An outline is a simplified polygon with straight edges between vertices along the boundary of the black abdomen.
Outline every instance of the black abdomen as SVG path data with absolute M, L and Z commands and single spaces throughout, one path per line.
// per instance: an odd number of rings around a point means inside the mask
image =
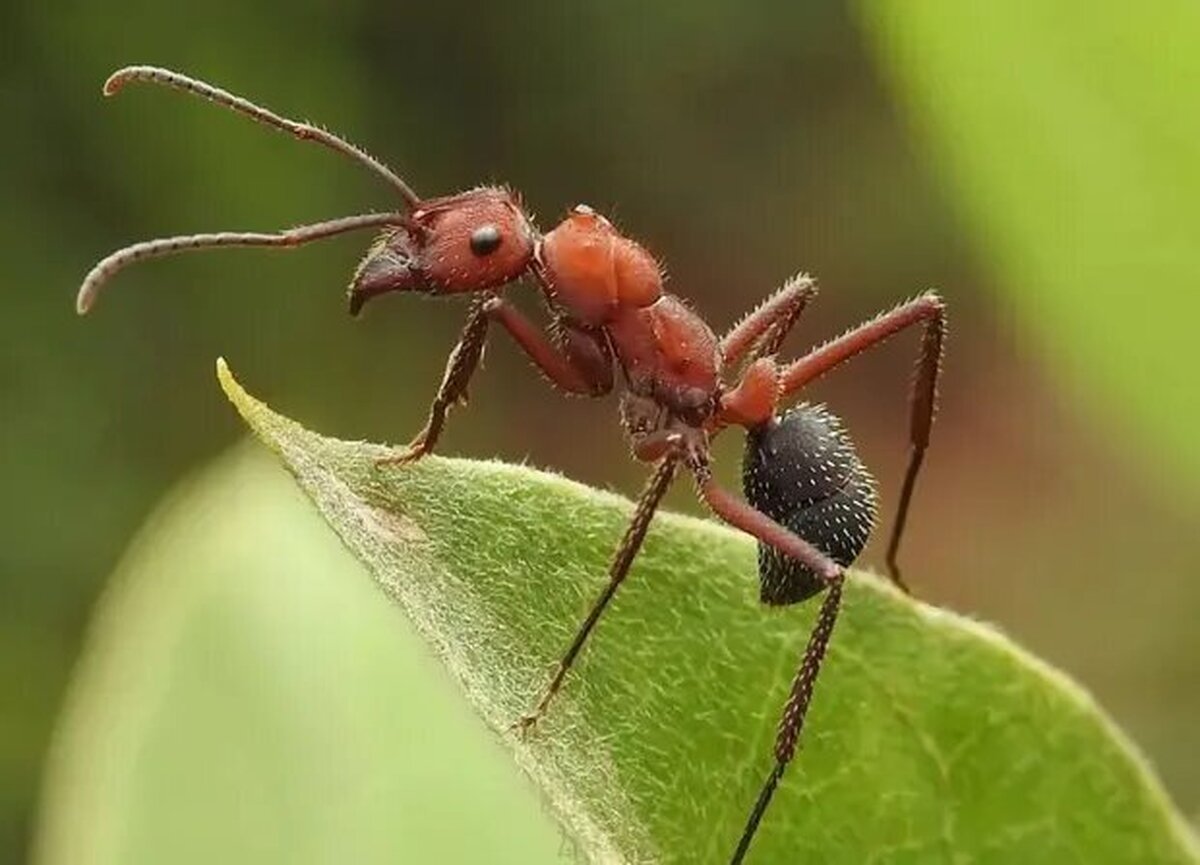
M 861 551 L 868 539 L 876 514 L 876 498 L 873 479 L 861 462 L 839 419 L 821 406 L 802 404 L 748 434 L 743 464 L 743 485 L 747 501 L 846 567 L 851 564 Z M 762 603 L 784 605 L 802 601 L 821 591 L 823 583 L 811 569 L 759 542 L 758 559 Z

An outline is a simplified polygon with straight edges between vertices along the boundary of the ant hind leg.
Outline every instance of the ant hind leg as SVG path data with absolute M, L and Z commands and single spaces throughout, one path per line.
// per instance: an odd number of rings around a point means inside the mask
M 731 860 L 731 865 L 741 865 L 786 768 L 795 756 L 815 686 L 840 609 L 844 576 L 843 568 L 811 544 L 754 507 L 720 487 L 713 479 L 707 465 L 692 465 L 702 499 L 720 518 L 808 567 L 825 584 L 825 595 L 816 622 L 810 635 L 779 722 L 774 747 L 775 764 L 762 787 Z
M 925 327 L 914 379 L 910 405 L 910 454 L 886 556 L 889 577 L 901 590 L 909 591 L 900 573 L 897 558 L 917 477 L 927 448 L 936 406 L 936 396 L 946 329 L 945 303 L 936 293 L 928 292 L 881 315 L 816 348 L 803 357 L 783 368 L 780 375 L 781 397 L 794 393 L 847 360 L 868 349 L 879 345 L 898 332 L 921 322 Z
M 784 285 L 743 318 L 721 339 L 720 348 L 725 364 L 734 364 L 744 359 L 751 363 L 759 358 L 775 354 L 807 305 L 817 293 L 816 283 L 811 277 L 802 274 L 789 279 Z

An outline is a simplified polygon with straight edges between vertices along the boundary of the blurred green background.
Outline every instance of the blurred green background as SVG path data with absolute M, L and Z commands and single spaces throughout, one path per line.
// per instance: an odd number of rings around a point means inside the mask
M 942 290 L 952 309 L 941 411 L 903 557 L 921 596 L 991 621 L 1086 684 L 1145 750 L 1186 814 L 1200 814 L 1200 766 L 1193 733 L 1200 722 L 1200 547 L 1194 535 L 1200 503 L 1196 339 L 1200 175 L 1198 12 L 1182 0 L 1141 8 L 1051 3 L 680 4 L 230 3 L 195 5 L 8 2 L 0 11 L 0 88 L 7 125 L 2 141 L 3 338 L 0 342 L 0 473 L 9 487 L 0 516 L 0 858 L 22 862 L 31 844 L 41 768 L 93 607 L 129 539 L 176 480 L 228 448 L 242 433 L 213 380 L 213 358 L 223 353 L 252 390 L 316 430 L 349 438 L 403 440 L 419 426 L 462 317 L 461 304 L 390 298 L 372 304 L 360 322 L 344 315 L 343 285 L 369 237 L 345 238 L 285 255 L 240 250 L 148 264 L 123 274 L 89 320 L 75 318 L 72 297 L 85 270 L 110 249 L 145 237 L 222 228 L 264 229 L 387 206 L 386 190 L 354 166 L 182 96 L 143 87 L 103 101 L 99 85 L 116 66 L 142 61 L 179 68 L 345 134 L 391 164 L 425 195 L 493 180 L 514 184 L 546 229 L 571 203 L 590 202 L 666 260 L 674 290 L 691 298 L 719 329 L 800 268 L 818 275 L 824 291 L 788 346 L 794 352 L 928 286 Z M 565 401 L 548 391 L 510 346 L 497 339 L 468 411 L 455 415 L 443 450 L 548 465 L 587 482 L 633 493 L 642 471 L 626 457 L 612 402 Z M 903 464 L 909 336 L 820 384 L 814 394 L 844 416 L 891 502 Z M 387 730 L 357 737 L 361 766 L 386 765 Z M 164 627 L 153 606 L 104 622 L 117 632 Z M 737 478 L 738 443 L 720 446 L 722 477 Z M 324 699 L 335 672 L 285 699 Z M 267 536 L 258 517 L 240 522 L 250 540 Z M 234 673 L 257 656 L 250 650 L 219 666 Z M 882 531 L 861 562 L 879 565 Z M 684 488 L 673 506 L 696 507 Z M 139 654 L 120 655 L 136 676 Z

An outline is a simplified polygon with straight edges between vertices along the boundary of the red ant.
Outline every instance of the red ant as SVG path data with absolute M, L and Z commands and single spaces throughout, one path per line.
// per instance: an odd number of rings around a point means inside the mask
M 101 288 L 122 268 L 141 259 L 222 246 L 291 247 L 367 227 L 384 229 L 354 273 L 349 289 L 349 310 L 355 315 L 370 297 L 391 292 L 476 295 L 424 427 L 407 447 L 379 461 L 383 464 L 409 463 L 434 450 L 450 408 L 464 399 L 492 323 L 504 328 L 556 389 L 595 398 L 609 393 L 621 375 L 621 418 L 635 458 L 657 464 L 610 566 L 607 586 L 590 611 L 532 712 L 514 725 L 527 731 L 546 710 L 599 618 L 625 578 L 657 508 L 681 464 L 693 475 L 701 498 L 718 517 L 758 539 L 761 600 L 768 605 L 792 604 L 826 592 L 781 717 L 774 749 L 775 761 L 733 855 L 732 865 L 742 862 L 779 781 L 795 753 L 813 690 L 839 610 L 845 571 L 865 542 L 875 517 L 874 486 L 835 417 L 805 404 L 779 417 L 778 405 L 841 363 L 917 322 L 925 325 L 911 403 L 911 452 L 886 558 L 891 579 L 904 591 L 895 557 L 931 429 L 945 326 L 944 303 L 929 292 L 872 319 L 787 364 L 775 359 L 781 343 L 817 290 L 806 275 L 793 278 L 720 338 L 684 301 L 664 291 L 660 266 L 645 249 L 587 206 L 577 206 L 550 233 L 541 236 L 512 190 L 485 186 L 447 197 L 422 199 L 391 170 L 358 148 L 321 129 L 284 118 L 245 99 L 171 71 L 136 65 L 116 71 L 103 86 L 109 96 L 131 81 L 152 82 L 191 93 L 304 140 L 315 141 L 365 165 L 399 192 L 406 210 L 350 216 L 271 234 L 226 232 L 165 238 L 125 247 L 99 262 L 82 282 L 76 309 L 87 313 Z M 744 475 L 745 502 L 716 483 L 710 468 L 709 441 L 730 424 L 748 430 Z M 528 273 L 537 281 L 552 319 L 542 330 L 495 291 Z M 723 373 L 740 365 L 740 373 L 728 384 Z

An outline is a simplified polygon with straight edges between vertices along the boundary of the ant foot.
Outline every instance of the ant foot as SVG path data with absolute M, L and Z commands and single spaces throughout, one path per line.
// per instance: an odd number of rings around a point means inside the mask
M 408 446 L 402 449 L 398 449 L 391 454 L 375 459 L 376 468 L 384 468 L 392 466 L 401 466 L 413 463 L 420 459 L 428 453 L 427 448 L 422 444 Z
M 536 710 L 523 716 L 509 726 L 509 730 L 524 739 L 529 735 L 540 718 L 541 712 Z
M 894 563 L 889 563 L 888 572 L 887 576 L 892 583 L 905 594 L 911 596 L 912 592 L 906 581 L 903 579 L 899 570 Z

